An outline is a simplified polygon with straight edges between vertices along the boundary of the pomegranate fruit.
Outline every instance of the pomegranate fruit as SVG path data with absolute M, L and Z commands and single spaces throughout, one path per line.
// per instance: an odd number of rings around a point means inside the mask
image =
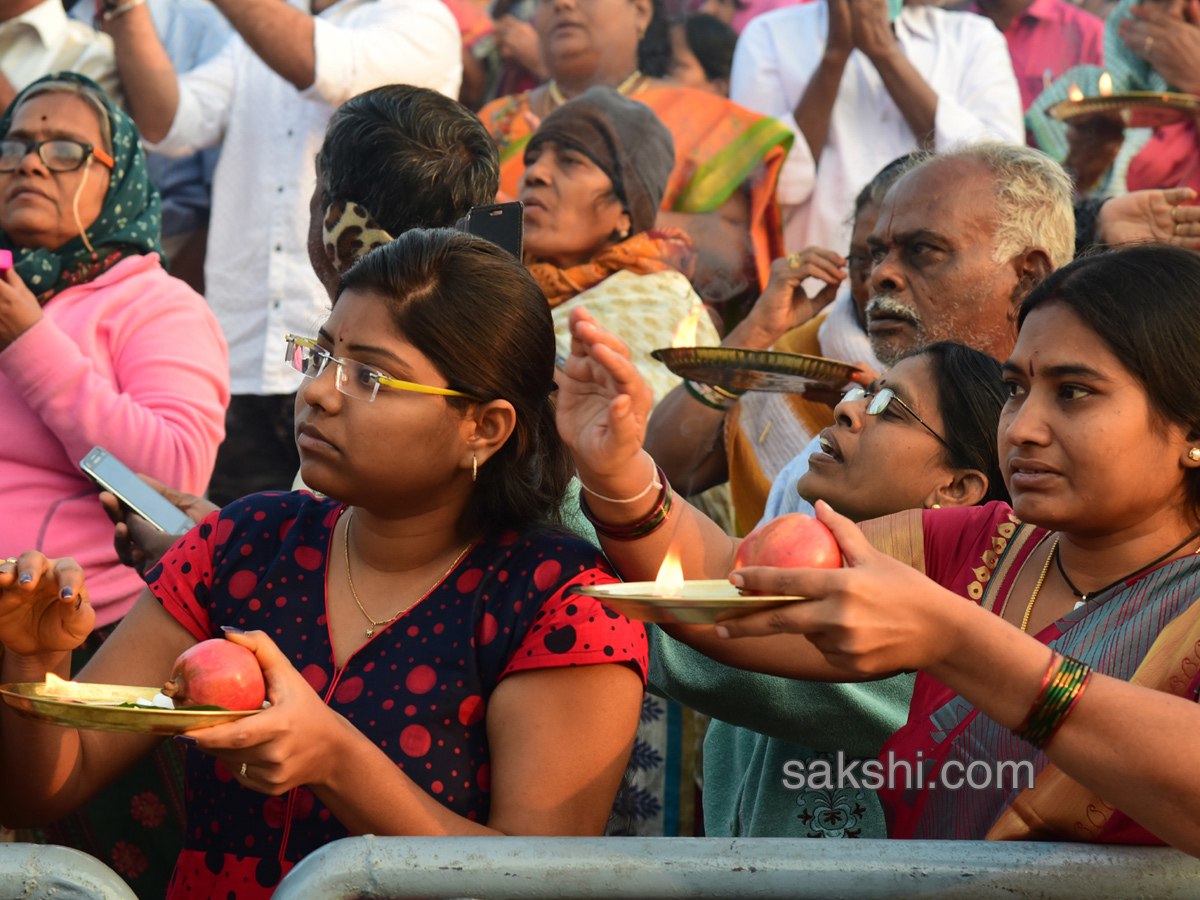
M 842 566 L 842 555 L 835 538 L 828 528 L 815 518 L 801 513 L 790 513 L 776 518 L 755 528 L 739 546 L 733 567 L 762 566 L 788 568 L 837 568 Z
M 164 685 L 162 693 L 172 699 L 176 708 L 213 705 L 232 710 L 248 710 L 260 708 L 265 700 L 266 692 L 262 671 L 253 652 L 245 647 L 224 639 L 211 639 L 199 643 L 185 651 L 175 661 L 170 679 Z

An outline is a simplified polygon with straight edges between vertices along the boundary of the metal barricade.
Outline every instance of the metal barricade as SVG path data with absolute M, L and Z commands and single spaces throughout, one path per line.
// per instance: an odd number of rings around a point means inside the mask
M 22 843 L 0 843 L 0 900 L 110 900 L 138 900 L 133 891 L 115 872 L 93 857 L 79 851 L 59 846 Z
M 486 900 L 684 900 L 853 900 L 1035 898 L 1050 900 L 1129 900 L 1136 897 L 1200 898 L 1200 861 L 1172 849 L 1085 844 L 1022 842 L 674 838 L 383 838 L 370 836 L 334 841 L 302 860 L 282 881 L 273 900 L 401 900 L 463 898 Z

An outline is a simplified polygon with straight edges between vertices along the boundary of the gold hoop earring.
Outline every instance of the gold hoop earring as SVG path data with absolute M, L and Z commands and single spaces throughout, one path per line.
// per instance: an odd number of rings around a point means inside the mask
M 1188 457 L 1193 461 L 1200 461 L 1200 448 L 1194 447 L 1188 451 Z
M 472 480 L 474 483 L 477 479 L 477 458 L 475 454 L 473 454 L 472 475 Z

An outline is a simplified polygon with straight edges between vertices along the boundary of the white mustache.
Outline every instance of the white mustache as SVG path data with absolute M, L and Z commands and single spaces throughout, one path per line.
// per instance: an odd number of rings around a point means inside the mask
M 921 318 L 916 309 L 896 299 L 892 294 L 879 294 L 872 297 L 867 306 L 866 313 L 868 320 L 881 317 L 904 319 L 916 326 L 921 325 Z

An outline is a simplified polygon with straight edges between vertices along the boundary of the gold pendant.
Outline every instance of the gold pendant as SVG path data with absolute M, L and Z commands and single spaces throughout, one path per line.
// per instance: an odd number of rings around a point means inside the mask
M 366 630 L 366 636 L 367 638 L 371 638 L 374 634 L 374 630 L 373 626 Z

